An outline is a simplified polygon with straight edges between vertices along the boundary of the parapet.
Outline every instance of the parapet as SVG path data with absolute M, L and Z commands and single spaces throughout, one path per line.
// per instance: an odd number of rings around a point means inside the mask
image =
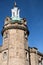
M 26 31 L 27 31 L 27 35 L 29 35 L 28 27 L 27 26 L 27 22 L 25 18 L 23 18 L 19 21 L 20 20 L 13 20 L 9 17 L 6 17 L 4 25 L 2 32 L 2 36 L 3 35 L 4 31 L 10 29 L 20 29 Z
M 43 57 L 43 53 L 39 52 L 37 48 L 35 47 L 28 47 L 29 52 L 32 53 L 38 53 L 36 54 Z
M 37 50 L 39 50 L 35 47 L 29 47 L 29 52 L 32 53 L 37 53 Z

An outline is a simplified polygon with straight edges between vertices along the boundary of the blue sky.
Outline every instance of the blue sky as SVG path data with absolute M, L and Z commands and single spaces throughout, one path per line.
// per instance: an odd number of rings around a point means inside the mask
M 43 0 L 0 0 L 0 46 L 2 43 L 2 37 L 1 32 L 4 24 L 4 20 L 6 16 L 10 16 L 11 18 L 11 10 L 14 6 L 14 2 L 16 1 L 18 6 L 20 9 L 21 10 L 20 15 L 22 18 L 26 18 L 27 20 L 27 25 L 30 32 L 30 34 L 28 38 L 28 45 L 32 47 L 37 47 L 41 53 L 42 51 L 43 53 Z

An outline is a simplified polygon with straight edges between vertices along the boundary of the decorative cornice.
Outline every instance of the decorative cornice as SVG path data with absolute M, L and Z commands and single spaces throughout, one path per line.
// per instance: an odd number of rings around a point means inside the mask
M 28 31 L 27 27 L 19 26 L 9 26 L 5 28 L 5 26 L 2 31 L 2 36 L 4 32 L 4 31 L 10 29 L 18 29 L 22 30 L 27 31 L 28 36 L 29 35 L 29 31 Z

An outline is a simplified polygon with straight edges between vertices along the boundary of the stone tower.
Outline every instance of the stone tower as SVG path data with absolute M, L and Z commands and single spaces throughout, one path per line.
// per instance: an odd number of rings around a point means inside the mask
M 29 32 L 27 27 L 27 23 L 25 18 L 20 18 L 19 11 L 20 13 L 20 9 L 17 7 L 16 2 L 13 9 L 11 9 L 12 15 L 10 19 L 10 17 L 6 17 L 4 25 L 2 32 L 3 40 L 2 52 L 1 57 L 2 57 L 1 60 L 1 65 L 29 65 L 29 58 L 28 45 L 27 41 L 28 39 Z

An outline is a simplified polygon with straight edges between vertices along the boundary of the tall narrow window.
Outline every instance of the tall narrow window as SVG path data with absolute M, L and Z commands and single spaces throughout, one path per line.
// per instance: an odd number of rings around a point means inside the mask
M 7 58 L 7 52 L 4 52 L 3 55 L 3 60 L 6 60 Z
M 26 52 L 26 59 L 28 60 L 29 59 L 28 56 L 28 52 Z

